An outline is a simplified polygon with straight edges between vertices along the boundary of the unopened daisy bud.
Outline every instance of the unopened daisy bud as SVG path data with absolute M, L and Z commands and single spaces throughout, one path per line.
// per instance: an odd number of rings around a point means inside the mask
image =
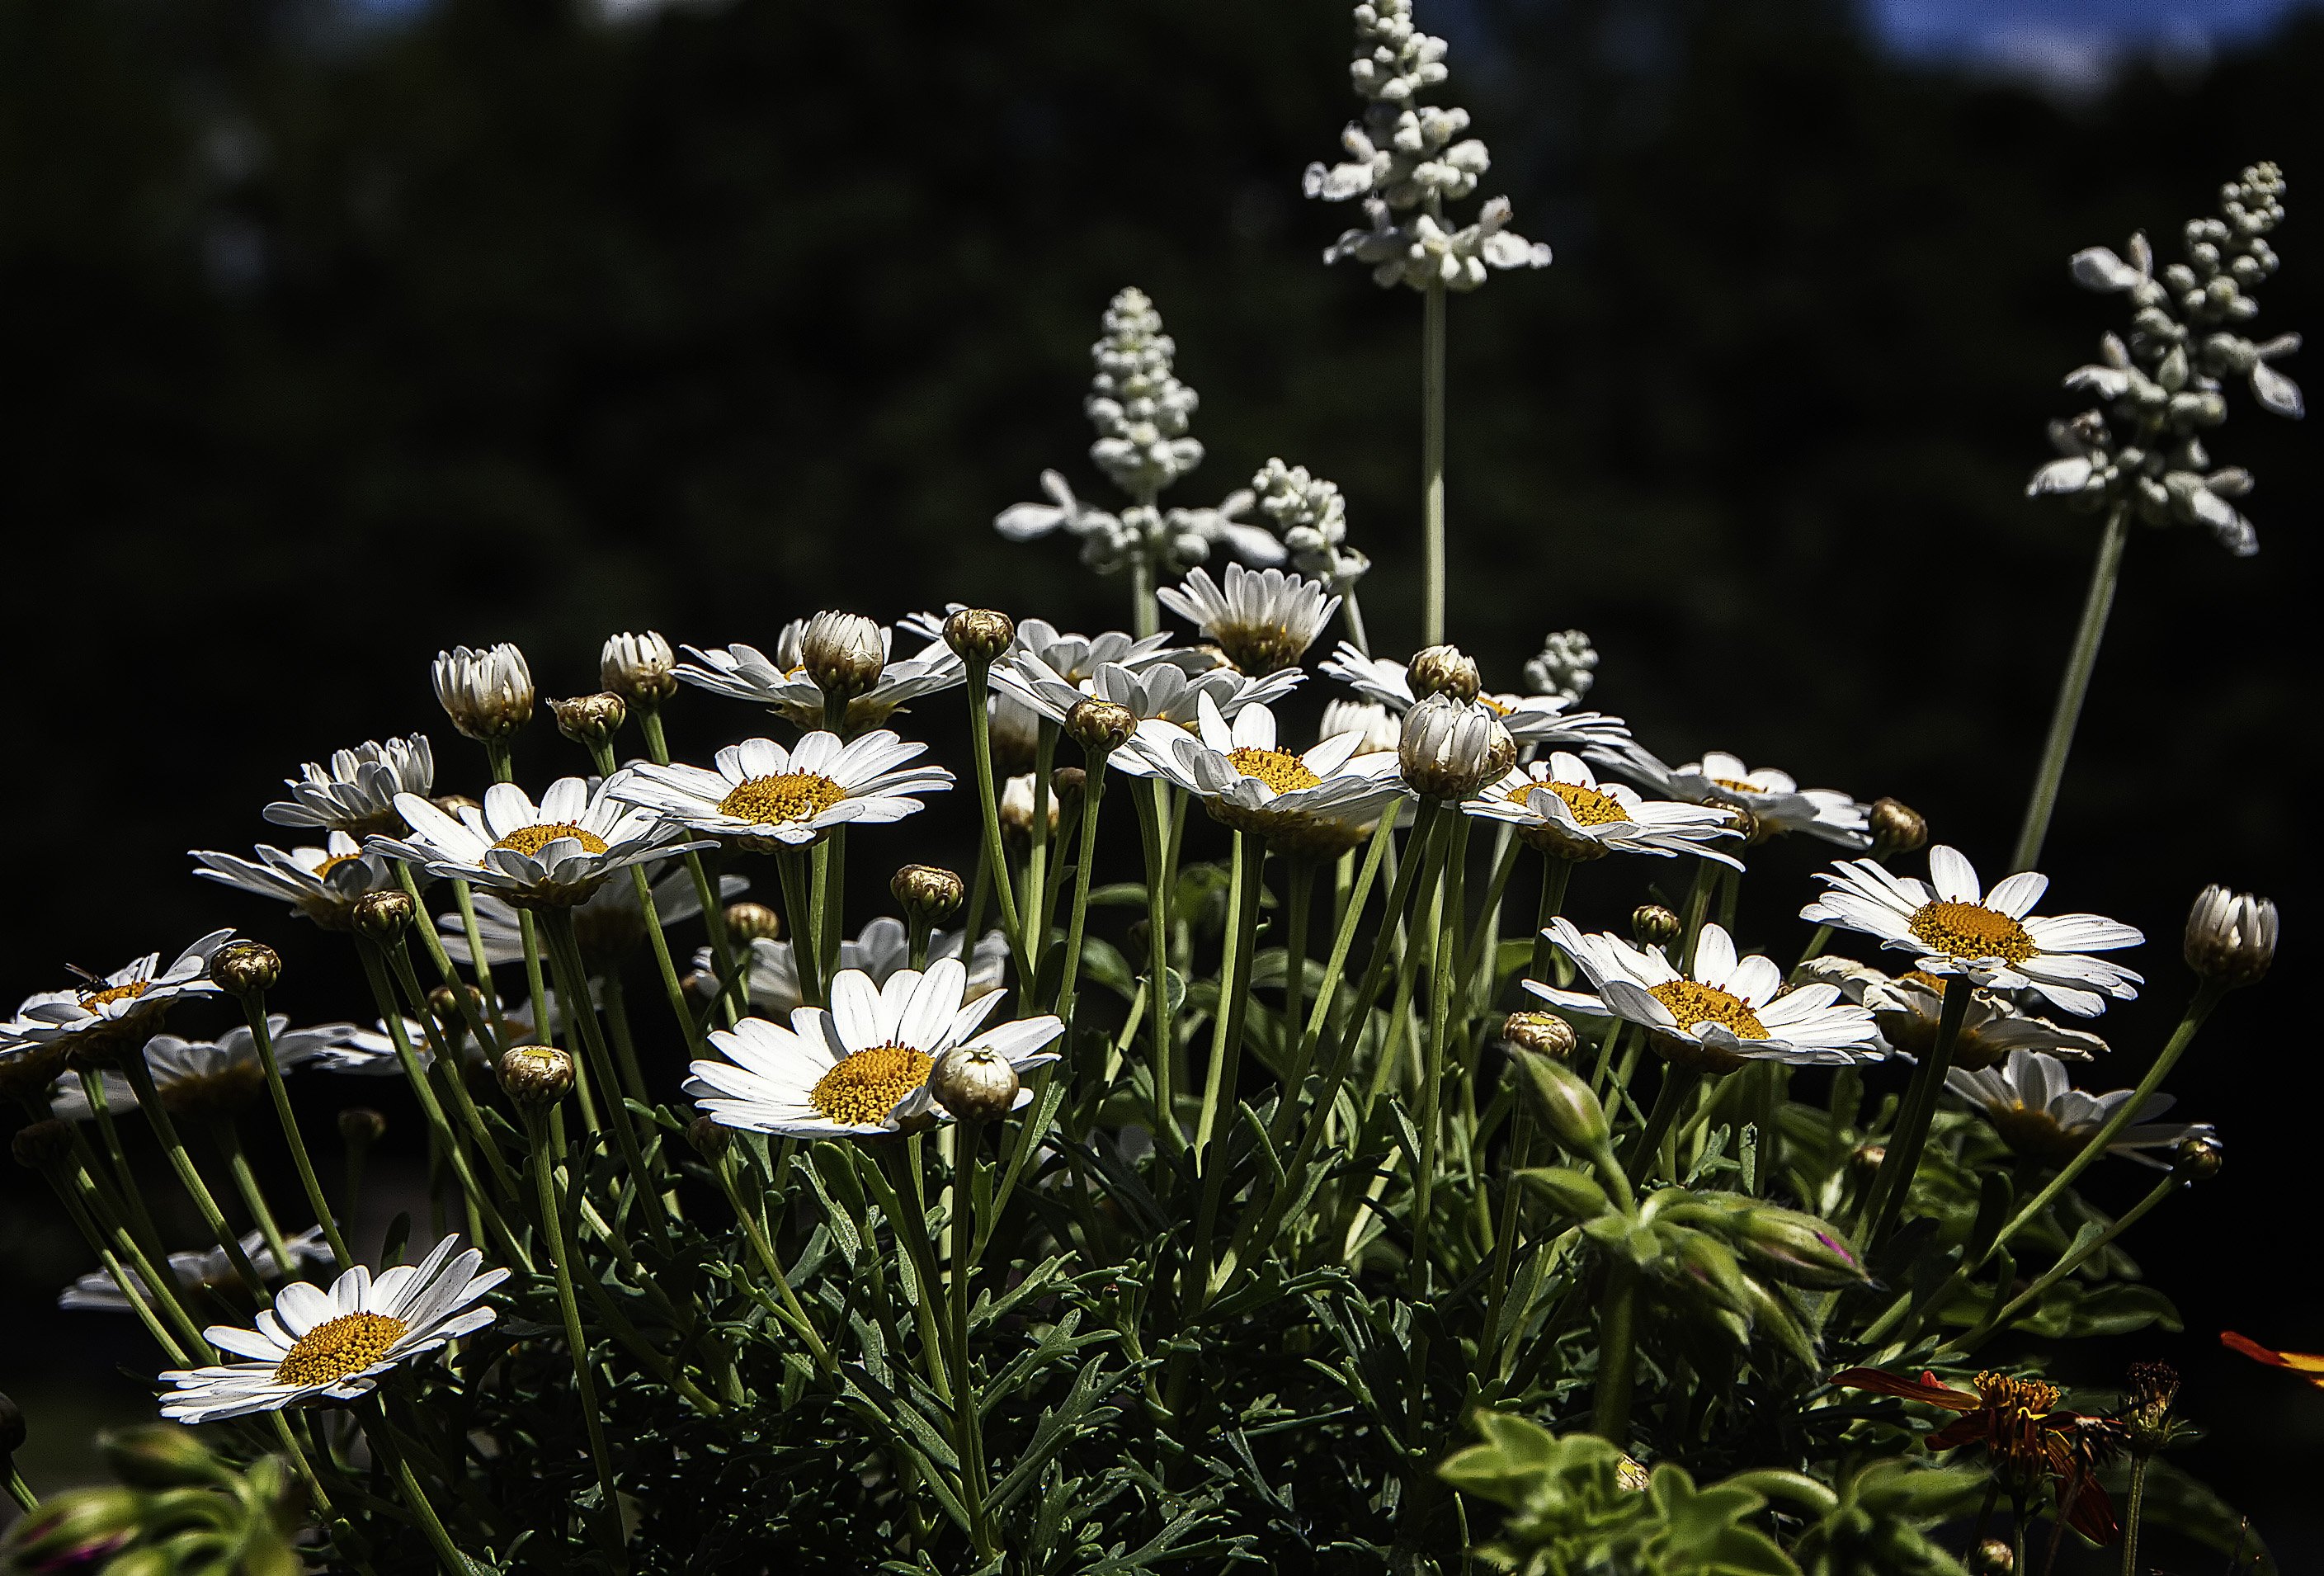
M 353 1147 L 364 1148 L 376 1142 L 383 1136 L 387 1123 L 383 1113 L 372 1108 L 352 1107 L 343 1109 L 337 1115 L 337 1128 L 343 1141 Z
M 5 1549 L 14 1570 L 35 1571 L 111 1571 L 118 1566 L 114 1555 L 138 1538 L 146 1497 L 126 1487 L 107 1486 L 69 1490 L 50 1498 L 11 1529 Z
M 559 733 L 570 741 L 588 746 L 608 743 L 619 730 L 626 717 L 626 706 L 621 696 L 610 692 L 552 701 L 550 705 Z
M 743 947 L 760 939 L 779 940 L 783 934 L 782 921 L 776 910 L 766 905 L 748 900 L 727 905 L 722 912 L 729 940 Z
M 1030 838 L 1036 806 L 1033 775 L 1027 773 L 1010 778 L 1004 786 L 997 805 L 997 814 L 1001 831 L 1012 839 L 1022 841 Z M 1055 791 L 1050 794 L 1047 808 L 1048 831 L 1055 832 L 1060 814 Z
M 1774 1279 L 1815 1290 L 1835 1290 L 1862 1284 L 1868 1277 L 1863 1266 L 1833 1226 L 1813 1215 L 1773 1205 L 1758 1205 L 1742 1216 L 1734 1240 L 1747 1258 Z
M 731 1141 L 731 1131 L 707 1114 L 694 1118 L 686 1129 L 686 1136 L 689 1144 L 702 1158 L 715 1165 L 726 1152 Z
M 72 1151 L 74 1132 L 70 1124 L 60 1119 L 50 1119 L 31 1123 L 18 1129 L 12 1141 L 12 1154 L 17 1164 L 27 1170 L 42 1170 L 63 1160 Z
M 2014 1552 L 2011 1544 L 2000 1538 L 1985 1538 L 1970 1553 L 1967 1563 L 1972 1576 L 2013 1576 L 2015 1564 Z
M 1086 791 L 1087 772 L 1082 768 L 1062 767 L 1053 771 L 1051 779 L 1053 802 L 1076 799 Z
M 676 693 L 675 654 L 669 641 L 660 633 L 650 631 L 618 634 L 607 639 L 601 655 L 600 676 L 603 689 L 650 710 Z
M 1527 1077 L 1526 1085 L 1544 1122 L 1567 1150 L 1592 1157 L 1607 1145 L 1609 1130 L 1604 1111 L 1587 1083 L 1560 1061 L 1548 1057 L 1526 1057 L 1520 1064 Z
M 464 810 L 482 810 L 482 802 L 471 796 L 454 793 L 436 797 L 431 802 L 447 815 L 457 820 Z
M 1517 748 L 1506 727 L 1484 706 L 1437 694 L 1419 702 L 1406 714 L 1399 746 L 1400 769 L 1406 783 L 1423 797 L 1448 800 L 1464 798 L 1508 772 L 1516 763 Z
M 574 1081 L 574 1066 L 569 1054 L 557 1047 L 543 1046 L 519 1046 L 503 1052 L 497 1067 L 501 1086 L 519 1106 L 537 1108 L 553 1105 L 571 1090 Z
M 1877 798 L 1868 810 L 1868 826 L 1873 839 L 1871 853 L 1877 859 L 1917 851 L 1927 844 L 1929 834 L 1925 818 L 1893 797 Z
M 281 959 L 276 950 L 262 943 L 244 941 L 227 944 L 213 954 L 208 964 L 210 978 L 235 997 L 250 997 L 275 987 L 281 976 Z
M 108 1468 L 118 1480 L 134 1488 L 161 1489 L 226 1481 L 230 1475 L 192 1432 L 180 1425 L 161 1424 L 99 1434 L 98 1444 Z
M 1502 1026 L 1501 1039 L 1514 1050 L 1569 1061 L 1579 1042 L 1573 1028 L 1563 1018 L 1548 1012 L 1521 1011 L 1509 1014 Z
M 948 616 L 943 627 L 944 638 L 953 651 L 973 668 L 990 664 L 1008 649 L 1015 635 L 1015 622 L 1007 614 L 991 609 L 964 609 Z
M 460 647 L 438 653 L 432 670 L 436 695 L 458 733 L 479 741 L 506 738 L 528 723 L 535 706 L 536 690 L 526 659 L 516 646 L 505 643 L 485 649 Z
M 1416 699 L 1440 693 L 1464 704 L 1476 699 L 1482 686 L 1477 664 L 1452 644 L 1429 646 L 1416 653 L 1408 668 L 1408 680 Z
M 2191 1133 L 2180 1141 L 2174 1151 L 2174 1168 L 2178 1174 L 2192 1181 L 2209 1181 L 2218 1175 L 2224 1165 L 2224 1145 L 2215 1133 Z
M 998 1120 L 1012 1110 L 1020 1088 L 1019 1076 L 1006 1058 L 988 1046 L 972 1045 L 954 1047 L 939 1057 L 928 1074 L 928 1092 L 943 1108 L 962 1122 L 977 1123 Z
M 27 1429 L 21 1408 L 5 1393 L 0 1393 L 0 1466 L 4 1466 L 23 1445 L 27 1437 Z
M 394 940 L 413 922 L 417 906 L 408 893 L 392 889 L 368 893 L 357 900 L 353 910 L 355 929 L 377 943 L 386 944 Z
M 2184 937 L 2184 954 L 2187 963 L 2202 980 L 2230 989 L 2254 984 L 2267 974 L 2276 949 L 2279 928 L 2278 912 L 2273 901 L 2211 884 L 2203 889 L 2191 907 Z
M 966 885 L 957 873 L 941 867 L 911 863 L 899 870 L 890 882 L 891 894 L 909 917 L 937 924 L 952 917 L 964 905 Z
M 1636 908 L 1631 917 L 1631 930 L 1635 942 L 1642 948 L 1665 946 L 1678 940 L 1683 932 L 1683 923 L 1676 914 L 1665 907 L 1655 904 L 1646 904 Z
M 1115 703 L 1093 698 L 1078 702 L 1066 713 L 1065 731 L 1087 751 L 1109 753 L 1125 743 L 1136 729 L 1138 719 L 1129 708 Z
M 879 625 L 863 615 L 825 610 L 809 618 L 800 636 L 801 661 L 807 676 L 828 698 L 847 699 L 867 693 L 876 686 L 886 665 L 886 653 Z

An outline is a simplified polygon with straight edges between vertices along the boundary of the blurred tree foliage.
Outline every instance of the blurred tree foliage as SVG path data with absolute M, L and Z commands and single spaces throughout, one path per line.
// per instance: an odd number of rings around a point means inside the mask
M 1133 280 L 1155 294 L 1177 340 L 1212 457 L 1187 490 L 1215 497 L 1275 453 L 1340 481 L 1375 571 L 1365 603 L 1390 649 L 1416 625 L 1417 303 L 1316 263 L 1347 214 L 1301 200 L 1296 178 L 1350 115 L 1341 0 L 873 0 L 683 6 L 613 27 L 549 0 L 442 0 L 392 24 L 302 0 L 0 0 L 0 362 L 14 394 L 0 449 L 13 707 L 9 991 L 260 915 L 183 877 L 183 851 L 264 835 L 254 809 L 295 762 L 365 736 L 433 725 L 424 659 L 450 641 L 521 641 L 550 694 L 589 688 L 602 634 L 650 623 L 696 642 L 769 640 L 782 620 L 835 601 L 886 617 L 950 598 L 1118 622 L 1119 586 L 1091 582 L 1059 544 L 1005 548 L 988 522 L 1049 464 L 1086 478 L 1079 396 L 1102 301 Z M 1825 0 L 1441 0 L 1456 74 L 1526 231 L 1557 246 L 1556 267 L 1453 303 L 1451 472 L 1455 635 L 1507 681 L 1545 629 L 1586 626 L 1606 656 L 1599 700 L 1674 760 L 1717 745 L 1867 796 L 1894 791 L 1989 862 L 2013 830 L 2087 568 L 2095 526 L 2020 496 L 2062 389 L 2116 309 L 2067 281 L 2066 254 L 2147 226 L 2163 247 L 2241 164 L 2276 158 L 2294 182 L 2270 327 L 2324 327 L 2309 207 L 2324 22 L 2313 14 L 2195 78 L 2135 69 L 2101 100 L 2072 106 L 1885 61 Z M 2301 429 L 2239 419 L 2218 453 L 2257 469 L 2261 558 L 2236 564 L 2196 532 L 2138 538 L 2049 858 L 2071 901 L 2147 927 L 2153 999 L 2108 1023 L 2139 1065 L 2179 1005 L 2176 932 L 2188 896 L 2212 878 L 2273 892 L 2305 932 L 2318 476 Z M 2275 1301 L 2263 1200 L 2314 1117 L 2314 1064 L 2265 1054 L 2294 1011 L 2290 985 L 2236 1003 L 2248 1051 L 2190 1070 L 2189 1105 L 2227 1128 L 2237 1162 L 2181 1263 L 2155 1266 L 2186 1299 L 2192 1405 L 2221 1424 L 2213 1470 L 2255 1505 L 2321 1428 L 2311 1398 L 2211 1360 L 2209 1332 L 2229 1319 L 2296 1346 L 2319 1332 Z M 2268 1525 L 2287 1565 L 2321 1541 L 2311 1504 Z M 679 726 L 682 745 L 745 725 L 706 709 Z M 15 1284 L 7 1317 L 38 1317 L 48 1290 Z

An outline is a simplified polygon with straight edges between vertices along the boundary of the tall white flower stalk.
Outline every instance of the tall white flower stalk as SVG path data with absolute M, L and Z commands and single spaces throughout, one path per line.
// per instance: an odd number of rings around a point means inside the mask
M 1423 645 L 1439 644 L 1445 640 L 1444 359 L 1446 293 L 1480 288 L 1492 270 L 1545 268 L 1552 258 L 1547 244 L 1528 242 L 1508 228 L 1513 211 L 1506 197 L 1486 201 L 1474 222 L 1461 226 L 1446 208 L 1472 196 L 1491 161 L 1483 140 L 1464 136 L 1471 118 L 1466 109 L 1422 104 L 1422 95 L 1447 80 L 1446 41 L 1417 29 L 1412 0 L 1365 0 L 1353 7 L 1355 42 L 1349 78 L 1365 108 L 1341 135 L 1345 160 L 1331 167 L 1313 162 L 1303 178 L 1305 195 L 1333 202 L 1361 198 L 1366 224 L 1345 231 L 1323 253 L 1326 263 L 1350 258 L 1368 265 L 1377 286 L 1415 289 L 1424 299 L 1423 370 Z

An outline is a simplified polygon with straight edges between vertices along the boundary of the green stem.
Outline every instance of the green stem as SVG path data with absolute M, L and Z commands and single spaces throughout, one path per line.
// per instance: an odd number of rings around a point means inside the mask
M 545 1110 L 530 1104 L 523 1108 L 530 1145 L 530 1163 L 541 1216 L 548 1231 L 551 1262 L 560 1312 L 575 1369 L 577 1396 L 605 1513 L 618 1525 L 621 1515 L 586 1335 L 581 1322 L 572 1267 L 580 1258 L 563 1211 L 562 1201 L 551 1163 L 551 1148 Z
M 2121 1567 L 2122 1576 L 2138 1576 L 2137 1552 L 2145 1483 L 2150 1458 L 2142 1452 L 2135 1457 L 2128 1487 L 2126 1505 L 2123 1519 L 2123 1554 Z
M 233 1121 L 229 1119 L 214 1123 L 214 1139 L 226 1163 L 236 1190 L 255 1223 L 280 1275 L 290 1277 L 294 1267 L 288 1246 L 248 1161 L 248 1157 Z
M 1051 939 L 1048 872 L 1055 755 L 1059 733 L 1058 725 L 1044 717 L 1038 722 L 1035 764 L 1032 775 L 1032 816 L 1029 831 L 1030 842 L 1019 908 L 1025 921 L 1028 960 L 1034 972 L 1027 976 L 1027 989 L 1029 993 L 1046 963 Z
M 1546 982 L 1553 960 L 1554 947 L 1547 935 L 1554 922 L 1562 913 L 1575 862 L 1545 852 L 1543 878 L 1536 918 L 1530 977 Z
M 1285 959 L 1283 1026 L 1286 1034 L 1304 1018 L 1308 935 L 1314 871 L 1312 860 L 1294 853 L 1284 860 L 1286 888 L 1284 926 Z M 1296 1087 L 1286 1083 L 1284 1098 L 1288 1100 L 1296 1096 Z
M 375 1428 L 365 1432 L 376 1453 L 392 1459 L 400 1495 L 420 1525 L 422 1533 L 443 1568 L 456 1576 L 477 1576 L 477 1568 L 460 1552 L 435 1510 L 401 1449 L 389 1441 L 390 1427 L 383 1405 L 374 1408 Z
M 1965 1353 L 1972 1351 L 2065 1276 L 2116 1240 L 2186 1179 L 2183 1172 L 2175 1168 L 2129 1210 L 2089 1241 L 2063 1256 L 2002 1308 L 1987 1315 L 1977 1327 L 1942 1343 L 1938 1350 L 1952 1347 Z
M 2055 808 L 2059 790 L 2108 620 L 2127 539 L 2128 505 L 2116 503 L 2107 516 L 2080 620 L 2061 680 L 2044 747 L 2009 869 L 2017 872 L 2033 869 L 2037 862 Z
M 721 1155 L 712 1168 L 751 1244 L 754 1257 L 773 1283 L 787 1321 L 810 1349 L 818 1366 L 827 1374 L 835 1371 L 835 1362 L 807 1312 L 796 1295 L 760 1222 L 756 1212 L 745 1207 L 735 1181 L 733 1163 L 730 1155 Z
M 107 1198 L 115 1198 L 124 1208 L 124 1217 L 137 1231 L 147 1251 L 158 1257 L 167 1257 L 120 1138 L 118 1124 L 114 1118 L 101 1074 L 87 1067 L 77 1070 L 84 1095 L 93 1113 L 115 1186 L 106 1191 Z
M 1416 1285 L 1425 1293 L 1433 1285 L 1434 1267 L 1429 1258 L 1433 1238 L 1434 1187 L 1442 1138 L 1442 1092 L 1446 1075 L 1458 930 L 1463 902 L 1462 889 L 1469 818 L 1457 815 L 1449 825 L 1449 850 L 1440 871 L 1439 924 L 1433 943 L 1429 1032 L 1416 1118 L 1421 1152 L 1416 1158 L 1414 1213 L 1410 1224 L 1412 1249 L 1410 1266 Z
M 969 659 L 965 663 L 973 773 L 979 797 L 981 835 L 984 859 L 998 901 L 1001 928 L 1009 944 L 1020 989 L 1030 990 L 1032 980 L 1023 928 L 1010 880 L 1009 866 L 1001 841 L 992 770 L 987 697 L 989 690 L 989 662 Z
M 1628 1259 L 1617 1255 L 1608 1258 L 1600 1338 L 1600 1362 L 1593 1405 L 1591 1431 L 1619 1448 L 1627 1449 L 1634 1379 L 1636 1303 L 1637 1270 Z
M 1341 981 L 1367 899 L 1395 834 L 1395 806 L 1386 806 L 1371 834 L 1361 870 L 1340 907 L 1333 945 L 1318 982 L 1315 1006 L 1305 1020 L 1284 1081 L 1284 1095 L 1270 1128 L 1270 1140 L 1279 1147 L 1288 1135 L 1290 1124 L 1303 1106 L 1304 1086 L 1315 1047 L 1334 1010 Z M 1329 1097 L 1336 1097 L 1336 1085 Z
M 594 1074 L 606 1093 L 606 1113 L 618 1147 L 649 1222 L 665 1249 L 669 1246 L 668 1212 L 661 1195 L 663 1179 L 659 1164 L 650 1166 L 625 1101 L 621 1097 L 618 1075 L 595 1013 L 589 1008 L 588 983 L 569 909 L 547 911 L 552 963 L 558 972 L 560 997 L 576 1004 L 575 1019 Z
M 1061 978 L 1053 1010 L 1071 1028 L 1084 937 L 1086 915 L 1091 890 L 1101 803 L 1106 782 L 1108 751 L 1097 748 L 1086 751 L 1085 783 L 1081 803 L 1076 864 Z
M 785 912 L 785 918 L 802 1005 L 819 1006 L 826 1004 L 825 983 L 820 971 L 819 947 L 814 942 L 818 934 L 814 906 L 808 853 L 796 849 L 784 849 L 775 855 Z
M 1631 1183 L 1642 1184 L 1651 1172 L 1657 1153 L 1687 1101 L 1705 1076 L 1700 1069 L 1665 1063 L 1662 1080 L 1654 1102 L 1621 1169 Z
M 1255 935 L 1259 904 L 1259 867 L 1263 858 L 1263 846 L 1255 834 L 1233 832 L 1228 908 L 1231 922 L 1221 965 L 1218 1004 L 1213 1013 L 1213 1039 L 1194 1147 L 1198 1156 L 1204 1155 L 1212 1142 L 1222 1101 L 1233 1099 L 1234 1074 L 1239 1065 L 1247 972 Z
M 1435 646 L 1444 641 L 1446 587 L 1444 468 L 1445 407 L 1445 289 L 1441 281 L 1432 281 L 1424 290 L 1423 360 L 1423 645 Z
M 952 1372 L 955 1375 L 953 1405 L 956 1451 L 963 1468 L 963 1497 L 969 1513 L 971 1540 L 981 1560 L 991 1560 L 998 1551 L 990 1519 L 989 1493 L 981 1427 L 981 1405 L 970 1354 L 970 1291 L 974 1265 L 965 1249 L 977 1240 L 973 1187 L 969 1184 L 976 1165 L 982 1123 L 960 1123 L 953 1190 L 955 1205 L 962 1212 L 961 1229 L 953 1233 L 954 1250 L 948 1267 Z
M 685 987 L 677 967 L 652 893 L 650 882 L 642 867 L 632 867 L 632 879 L 666 1001 L 677 1020 L 691 1056 L 697 1060 L 706 1055 L 701 1026 L 687 1000 Z M 748 963 L 740 970 L 745 976 L 746 996 Z M 613 972 L 609 970 L 608 985 L 613 984 Z
M 323 1191 L 309 1153 L 303 1141 L 272 1039 L 263 994 L 254 993 L 241 999 L 244 1015 L 268 1086 L 271 1099 L 304 1193 L 340 1269 L 352 1267 L 355 1263 Z
M 381 949 L 383 956 L 410 1005 L 411 1018 L 420 1024 L 435 1059 L 435 1065 L 462 1119 L 462 1123 L 482 1155 L 503 1198 L 512 1203 L 522 1200 L 523 1190 L 514 1170 L 509 1166 L 468 1091 L 463 1072 L 460 1050 L 448 1028 L 439 1028 L 409 955 L 408 948 L 399 937 Z M 454 995 L 466 1005 L 465 992 L 455 987 Z
M 1132 555 L 1129 563 L 1133 631 L 1141 640 L 1158 631 L 1158 610 L 1156 595 L 1156 565 L 1151 555 L 1142 550 Z
M 1974 987 L 1968 975 L 1952 975 L 1946 982 L 1936 1037 L 1929 1053 L 1916 1067 L 1880 1166 L 1867 1197 L 1868 1228 L 1863 1241 L 1876 1247 L 1885 1237 L 1907 1201 Z
M 157 1138 L 161 1142 L 180 1181 L 232 1266 L 262 1307 L 272 1307 L 272 1295 L 252 1264 L 196 1166 L 154 1087 L 142 1049 L 120 1057 L 120 1064 Z
M 1157 778 L 1143 785 L 1148 791 L 1132 796 L 1139 815 L 1148 882 L 1148 978 L 1153 1022 L 1151 1076 L 1155 1130 L 1164 1149 L 1173 1157 L 1185 1151 L 1185 1142 L 1176 1111 L 1174 1005 L 1169 995 L 1170 899 L 1164 857 L 1166 835 L 1161 817 L 1167 812 L 1167 786 Z

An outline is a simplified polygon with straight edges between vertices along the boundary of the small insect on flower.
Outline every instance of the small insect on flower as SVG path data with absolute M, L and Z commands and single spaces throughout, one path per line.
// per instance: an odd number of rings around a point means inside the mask
M 1930 882 L 1896 876 L 1873 860 L 1845 861 L 1818 877 L 1830 889 L 1801 911 L 1803 919 L 1877 936 L 1889 948 L 1914 954 L 1919 969 L 1933 976 L 1964 976 L 1978 987 L 2034 991 L 2061 1009 L 2083 1018 L 2098 1015 L 2108 999 L 2134 1000 L 2142 975 L 2089 954 L 2139 945 L 2144 936 L 2129 926 L 2088 913 L 2031 917 L 2031 910 L 2049 887 L 2048 877 L 2031 871 L 2010 875 L 1986 892 L 1968 859 L 1941 843 L 1929 850 Z
M 161 1415 L 191 1424 L 292 1406 L 356 1399 L 375 1388 L 377 1375 L 490 1325 L 496 1313 L 479 1301 L 509 1275 L 505 1268 L 479 1272 L 483 1256 L 473 1249 L 455 1254 L 458 1238 L 447 1236 L 417 1265 L 397 1265 L 376 1274 L 360 1265 L 343 1272 L 327 1290 L 305 1282 L 290 1282 L 278 1292 L 272 1309 L 259 1313 L 253 1330 L 219 1324 L 204 1332 L 210 1344 L 246 1360 L 161 1374 L 172 1389 L 162 1396 Z
M 208 976 L 208 960 L 235 933 L 222 928 L 200 937 L 163 969 L 159 953 L 150 954 L 105 976 L 84 974 L 81 985 L 35 994 L 23 1001 L 13 1021 L 0 1025 L 0 1040 L 61 1046 L 84 1064 L 108 1059 L 149 1037 L 171 1006 L 192 997 L 217 995 L 222 988 Z

